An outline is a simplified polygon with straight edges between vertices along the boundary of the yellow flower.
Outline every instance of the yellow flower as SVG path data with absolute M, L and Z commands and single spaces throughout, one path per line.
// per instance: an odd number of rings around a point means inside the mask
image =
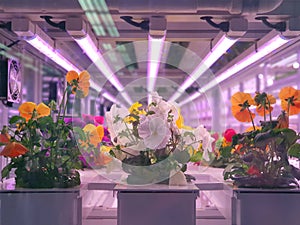
M 184 119 L 182 115 L 178 109 L 178 119 L 176 120 L 176 124 L 179 129 L 183 128 L 184 124 Z
M 31 102 L 26 102 L 22 104 L 21 104 L 18 110 L 19 110 L 20 116 L 26 119 L 26 121 L 27 121 L 32 118 L 33 113 L 36 109 L 37 117 L 38 118 L 39 118 L 50 115 L 50 108 L 46 105 L 43 103 L 41 103 L 37 106 L 35 103 Z
M 254 130 L 254 127 L 252 126 L 248 127 L 245 131 L 246 132 L 250 132 Z M 256 130 L 260 130 L 263 128 L 259 126 L 255 126 L 255 131 Z
M 137 119 L 131 116 L 128 116 L 124 118 L 124 122 L 127 123 L 132 123 L 136 121 L 137 121 Z
M 109 153 L 112 148 L 113 147 L 109 146 L 102 145 L 100 149 L 101 152 L 104 152 Z
M 138 115 L 140 111 L 139 108 L 142 107 L 142 104 L 138 102 L 136 102 L 132 104 L 129 109 L 130 114 L 134 114 Z
M 50 108 L 46 105 L 44 103 L 40 103 L 36 108 L 38 116 L 38 118 L 50 115 Z
M 35 111 L 36 105 L 36 104 L 32 102 L 26 102 L 22 104 L 21 104 L 18 109 L 21 117 L 25 118 L 27 122 L 30 118 L 31 119 L 34 109 Z
M 92 124 L 87 124 L 83 129 L 84 132 L 88 133 L 89 137 L 89 142 L 96 147 L 102 140 L 104 136 L 104 129 L 102 125 L 96 126 Z
M 179 110 L 178 111 L 178 119 L 176 121 L 176 125 L 179 129 L 192 130 L 193 130 L 193 128 L 189 126 L 184 125 L 184 119 Z

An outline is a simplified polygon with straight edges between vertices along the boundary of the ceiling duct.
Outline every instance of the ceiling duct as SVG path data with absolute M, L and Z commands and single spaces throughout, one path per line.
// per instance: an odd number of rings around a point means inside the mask
M 61 0 L 57 1 L 43 0 L 1 0 L 0 3 L 0 11 L 3 12 L 8 13 L 12 12 L 13 13 L 17 12 L 21 13 L 28 12 L 38 12 L 49 13 L 53 12 L 56 13 L 63 12 L 78 13 L 82 13 L 83 11 L 78 1 L 79 0 Z
M 106 2 L 111 10 L 115 10 L 122 14 L 129 13 L 171 13 L 196 13 L 199 11 L 215 11 L 226 12 L 232 14 L 247 14 L 266 13 L 272 11 L 278 7 L 284 0 L 221 0 L 209 0 L 211 1 L 203 0 L 174 0 L 170 1 L 166 0 L 143 0 L 145 1 L 137 0 L 111 0 Z

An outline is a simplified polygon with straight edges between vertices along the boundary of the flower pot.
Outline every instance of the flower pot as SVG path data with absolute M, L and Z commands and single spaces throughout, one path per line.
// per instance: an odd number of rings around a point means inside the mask
M 142 186 L 128 186 L 118 185 L 114 188 L 118 193 L 117 197 L 118 199 L 118 225 L 141 225 L 139 224 L 148 225 L 166 224 L 179 225 L 196 225 L 196 199 L 199 193 L 199 189 L 195 185 L 177 186 L 170 186 L 155 184 L 154 185 Z
M 20 189 L 8 190 L 2 189 L 0 192 L 0 224 L 7 225 L 14 225 L 18 224 L 27 225 L 54 225 L 52 224 L 61 225 L 82 225 L 81 204 L 80 189 Z
M 232 224 L 239 225 L 252 225 L 256 224 L 263 225 L 281 225 L 285 224 L 294 225 L 299 225 L 299 214 L 297 210 L 300 206 L 300 193 L 298 189 L 277 189 L 239 188 L 233 190 L 233 219 Z

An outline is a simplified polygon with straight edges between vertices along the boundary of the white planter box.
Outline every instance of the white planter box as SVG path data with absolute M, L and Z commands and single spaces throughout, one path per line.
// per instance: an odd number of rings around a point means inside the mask
M 118 225 L 159 225 L 157 224 L 166 225 L 196 225 L 196 199 L 199 193 L 198 189 L 195 185 L 181 186 L 156 185 L 135 187 L 133 186 L 125 186 L 117 185 L 115 189 L 118 193 L 117 195 L 118 201 Z
M 24 189 L 6 190 L 0 189 L 0 225 L 82 225 L 81 212 L 81 201 L 79 189 Z

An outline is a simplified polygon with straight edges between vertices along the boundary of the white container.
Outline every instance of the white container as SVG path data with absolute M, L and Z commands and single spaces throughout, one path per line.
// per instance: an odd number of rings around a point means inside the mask
M 199 193 L 198 189 L 195 185 L 179 186 L 158 185 L 142 186 L 138 187 L 117 185 L 114 189 L 118 192 L 117 196 L 118 200 L 118 225 L 171 225 L 196 225 L 196 199 Z
M 80 189 L 21 189 L 7 190 L 0 189 L 0 225 L 72 225 L 82 225 L 81 204 Z
M 299 189 L 257 189 L 255 188 L 251 189 L 247 189 L 237 188 L 239 189 L 233 190 L 234 194 L 233 203 L 233 218 L 232 225 L 281 225 L 285 224 L 292 225 L 299 225 L 299 214 L 298 210 L 300 207 L 300 194 Z

